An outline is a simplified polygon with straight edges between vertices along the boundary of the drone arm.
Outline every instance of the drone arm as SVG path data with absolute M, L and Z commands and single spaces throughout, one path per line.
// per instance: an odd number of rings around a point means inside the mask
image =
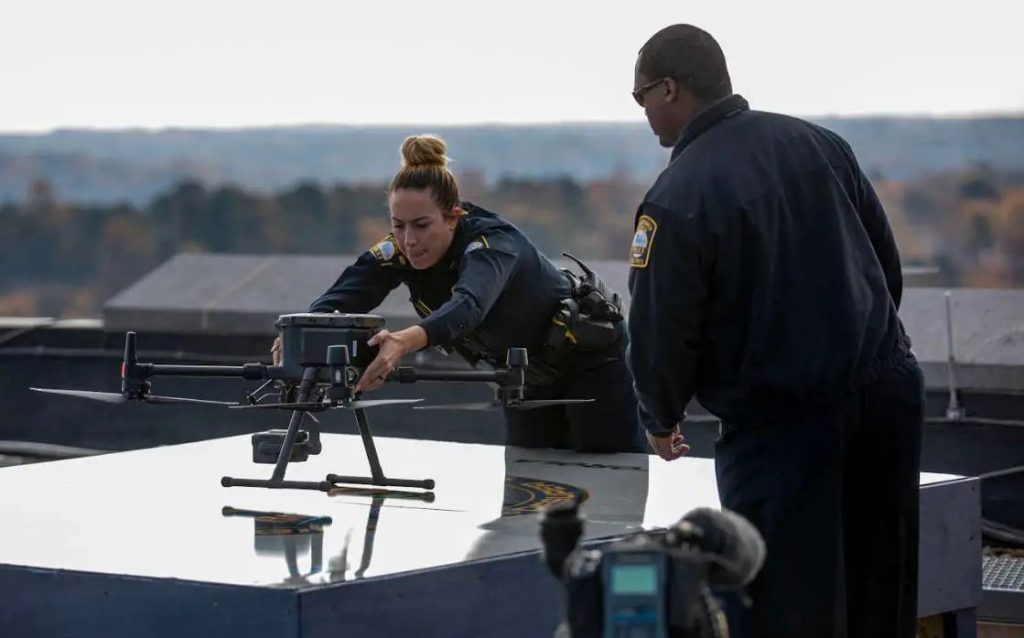
M 156 376 L 212 377 L 239 377 L 250 380 L 273 379 L 281 368 L 257 363 L 249 363 L 237 366 L 199 365 L 183 365 L 140 363 L 137 356 L 136 333 L 129 331 L 126 335 L 124 357 L 121 370 L 122 384 L 122 393 L 131 398 L 141 398 L 148 393 L 149 378 Z
M 144 364 L 148 366 L 146 376 L 174 376 L 197 377 L 239 377 L 251 380 L 260 380 L 271 378 L 271 366 L 254 363 L 249 363 L 239 366 L 190 365 Z
M 419 381 L 480 382 L 486 382 L 497 383 L 504 387 L 513 387 L 520 388 L 524 385 L 525 369 L 528 364 L 527 351 L 523 348 L 510 348 L 508 354 L 507 367 L 493 370 L 420 370 L 407 366 L 399 366 L 389 376 L 389 380 L 396 381 L 400 383 L 415 383 Z

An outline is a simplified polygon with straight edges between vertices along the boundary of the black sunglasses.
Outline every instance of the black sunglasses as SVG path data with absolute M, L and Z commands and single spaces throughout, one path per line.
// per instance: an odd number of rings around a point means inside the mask
M 662 78 L 648 83 L 643 86 L 632 91 L 632 96 L 639 106 L 644 107 L 644 99 L 647 92 L 669 78 Z

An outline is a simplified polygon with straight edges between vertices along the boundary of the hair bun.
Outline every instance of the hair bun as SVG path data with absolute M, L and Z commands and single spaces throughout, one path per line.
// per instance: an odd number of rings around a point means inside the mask
M 401 153 L 403 166 L 434 166 L 445 167 L 449 160 L 444 154 L 446 147 L 445 142 L 436 136 L 428 135 L 408 136 L 401 145 Z

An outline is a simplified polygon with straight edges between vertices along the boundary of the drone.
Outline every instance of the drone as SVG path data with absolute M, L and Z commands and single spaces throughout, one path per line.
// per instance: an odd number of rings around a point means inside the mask
M 383 472 L 365 411 L 371 408 L 420 403 L 422 399 L 362 400 L 354 388 L 363 371 L 374 359 L 379 348 L 366 345 L 369 338 L 384 328 L 384 319 L 378 315 L 331 313 L 282 314 L 275 323 L 283 342 L 281 365 L 247 363 L 239 366 L 217 365 L 175 365 L 138 362 L 136 332 L 126 332 L 120 393 L 50 388 L 29 388 L 34 391 L 113 403 L 194 404 L 222 406 L 232 409 L 274 409 L 292 411 L 288 427 L 252 434 L 253 463 L 275 464 L 270 479 L 222 477 L 221 486 L 332 491 L 346 484 L 434 490 L 435 480 L 388 478 Z M 431 409 L 533 409 L 557 405 L 590 402 L 594 399 L 524 400 L 525 372 L 529 364 L 526 348 L 508 348 L 506 366 L 488 370 L 424 370 L 409 366 L 397 366 L 385 380 L 404 384 L 422 381 L 459 382 L 481 382 L 497 385 L 495 403 L 422 406 Z M 312 413 L 338 409 L 353 411 L 370 468 L 370 477 L 328 474 L 320 481 L 285 480 L 288 463 L 302 462 L 322 451 L 319 422 Z M 238 403 L 152 394 L 152 379 L 159 376 L 233 378 L 265 382 L 246 396 L 246 403 Z M 264 391 L 274 383 L 279 391 Z M 308 425 L 301 427 L 305 416 L 310 416 Z M 265 401 L 276 393 L 278 401 Z

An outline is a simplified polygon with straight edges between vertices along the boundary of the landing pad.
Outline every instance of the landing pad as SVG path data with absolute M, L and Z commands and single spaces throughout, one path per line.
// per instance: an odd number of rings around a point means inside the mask
M 696 506 L 718 507 L 713 461 L 694 458 L 669 463 L 641 454 L 585 455 L 556 451 L 385 438 L 376 441 L 384 471 L 390 478 L 435 479 L 432 496 L 415 489 L 396 495 L 341 488 L 329 493 L 220 486 L 221 477 L 269 478 L 272 466 L 252 464 L 249 436 L 0 469 L 0 635 L 109 636 L 378 636 L 387 635 L 502 636 L 551 635 L 561 611 L 561 589 L 540 563 L 537 512 L 556 501 L 581 500 L 587 539 L 600 539 L 671 524 Z M 922 474 L 921 613 L 925 615 L 974 608 L 980 596 L 980 499 L 976 480 L 946 475 Z M 321 455 L 288 467 L 289 480 L 321 480 L 327 473 L 364 474 L 370 471 L 357 436 L 326 434 Z

